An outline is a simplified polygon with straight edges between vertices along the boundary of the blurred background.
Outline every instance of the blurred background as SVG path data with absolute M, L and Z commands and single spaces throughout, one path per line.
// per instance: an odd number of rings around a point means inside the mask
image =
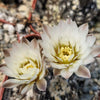
M 32 25 L 32 26 L 37 32 L 42 33 L 42 25 L 45 24 L 51 26 L 58 24 L 60 20 L 66 20 L 67 18 L 71 18 L 76 21 L 78 26 L 84 23 L 88 23 L 89 25 L 89 34 L 93 34 L 97 37 L 96 44 L 100 46 L 100 0 L 37 0 L 36 7 L 34 11 L 32 7 L 33 0 L 0 0 L 0 64 L 4 63 L 4 58 L 3 49 L 6 49 L 11 48 L 13 42 L 18 40 L 17 39 L 17 33 L 19 33 L 20 37 L 24 36 L 28 34 L 34 34 L 36 33 L 32 31 L 29 26 Z M 80 78 L 74 75 L 67 81 L 60 77 L 56 78 L 57 79 L 52 78 L 48 78 L 51 85 L 49 85 L 47 91 L 45 92 L 39 92 L 38 90 L 34 93 L 31 91 L 24 96 L 22 97 L 19 93 L 19 92 L 18 88 L 9 89 L 5 89 L 3 100 L 100 100 L 100 58 L 96 58 L 94 63 L 88 65 L 87 67 L 90 69 L 91 73 L 91 78 L 89 79 Z M 3 75 L 0 71 L 0 87 L 2 84 L 2 80 L 4 79 L 5 75 Z M 29 16 L 30 12 L 32 15 L 31 20 L 29 20 Z M 49 73 L 48 77 L 51 77 L 53 73 Z

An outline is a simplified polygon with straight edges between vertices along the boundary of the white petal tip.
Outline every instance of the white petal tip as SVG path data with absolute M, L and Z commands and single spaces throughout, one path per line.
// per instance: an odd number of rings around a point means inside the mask
M 83 30 L 84 29 L 87 29 L 88 27 L 88 23 L 86 23 L 82 25 Z
M 88 32 L 88 24 L 89 23 L 86 23 L 82 25 L 78 28 L 83 31 L 86 30 L 87 30 L 86 32 Z
M 89 69 L 84 66 L 80 66 L 77 72 L 75 72 L 77 76 L 85 78 L 90 78 L 91 76 Z
M 67 79 L 74 73 L 69 72 L 65 69 L 61 71 L 60 75 L 66 79 Z
M 40 91 L 45 91 L 47 86 L 47 83 L 45 79 L 42 79 L 40 80 L 36 83 L 37 87 Z
M 96 56 L 100 55 L 100 45 L 94 45 L 94 47 L 92 49 L 91 53 L 93 56 L 94 57 L 98 57 Z

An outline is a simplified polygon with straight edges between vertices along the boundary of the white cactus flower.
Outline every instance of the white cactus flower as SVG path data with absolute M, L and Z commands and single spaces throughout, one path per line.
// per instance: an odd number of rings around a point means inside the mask
M 85 65 L 90 63 L 94 61 L 94 57 L 96 57 L 99 53 L 100 55 L 100 46 L 93 46 L 96 39 L 93 35 L 88 34 L 88 24 L 84 24 L 79 27 L 77 26 L 75 22 L 70 19 L 66 20 L 68 21 L 61 21 L 58 25 L 53 27 L 45 26 L 44 26 L 43 30 L 43 34 L 41 34 L 42 40 L 41 45 L 43 48 L 43 52 L 44 56 L 46 56 L 51 65 L 54 69 L 54 74 L 60 75 L 67 79 L 74 73 L 79 76 L 82 77 L 86 78 L 90 78 L 90 72 L 86 66 L 85 68 Z
M 42 91 L 44 91 L 46 89 L 47 83 L 45 79 L 43 78 L 45 74 L 45 66 L 43 62 L 43 58 L 42 60 L 41 57 L 40 50 L 38 42 L 34 39 L 30 42 L 24 38 L 23 38 L 21 42 L 19 43 L 17 43 L 13 44 L 12 49 L 10 52 L 6 51 L 4 51 L 5 57 L 6 55 L 5 61 L 7 65 L 8 66 L 4 66 L 0 68 L 1 71 L 5 74 L 9 76 L 15 78 L 13 79 L 8 79 L 8 80 L 4 82 L 3 86 L 7 88 L 11 88 L 17 86 L 22 85 L 22 89 L 23 88 L 21 92 L 22 94 L 26 93 L 29 89 L 31 89 L 35 82 L 36 84 L 38 89 Z

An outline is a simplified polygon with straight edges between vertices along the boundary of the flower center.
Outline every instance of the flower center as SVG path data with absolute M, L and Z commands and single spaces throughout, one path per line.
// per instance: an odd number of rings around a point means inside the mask
M 69 58 L 73 53 L 72 48 L 68 46 L 68 48 L 66 45 L 65 47 L 61 47 L 60 49 L 60 53 L 59 56 L 63 61 L 67 61 Z
M 33 65 L 29 63 L 30 64 L 28 64 L 24 66 L 25 68 L 26 69 L 33 68 Z
M 30 60 L 28 61 L 24 62 L 26 63 L 21 64 L 20 69 L 19 67 L 20 71 L 20 75 L 24 74 L 31 70 L 31 69 L 35 68 L 33 65 L 32 61 Z

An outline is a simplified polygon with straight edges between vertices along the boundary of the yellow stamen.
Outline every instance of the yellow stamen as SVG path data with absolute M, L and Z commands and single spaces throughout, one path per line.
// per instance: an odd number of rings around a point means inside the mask
M 59 56 L 63 61 L 67 61 L 69 57 L 73 54 L 72 48 L 65 46 L 66 47 L 61 47 Z

